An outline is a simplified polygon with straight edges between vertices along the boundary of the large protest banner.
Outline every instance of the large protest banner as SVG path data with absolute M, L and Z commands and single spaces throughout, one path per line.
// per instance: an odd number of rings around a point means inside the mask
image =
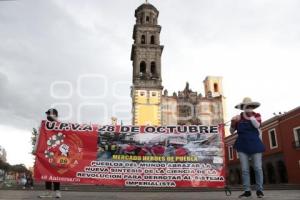
M 54 181 L 72 183 L 81 183 L 105 185 L 122 186 L 159 187 L 216 187 L 220 188 L 225 186 L 224 132 L 224 126 L 204 126 L 200 125 L 180 126 L 110 126 L 84 125 L 56 122 L 42 121 L 40 131 L 36 154 L 35 171 L 35 180 L 46 181 Z

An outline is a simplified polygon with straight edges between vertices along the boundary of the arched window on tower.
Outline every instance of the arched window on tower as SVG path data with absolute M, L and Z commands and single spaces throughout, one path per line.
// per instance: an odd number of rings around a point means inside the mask
M 146 22 L 149 23 L 150 21 L 150 17 L 148 16 L 146 16 Z
M 157 76 L 156 71 L 156 66 L 155 62 L 151 62 L 151 73 L 153 77 L 156 77 Z
M 146 43 L 146 39 L 145 35 L 142 35 L 141 40 L 141 44 L 145 44 Z
M 219 92 L 219 88 L 217 83 L 214 83 L 214 92 Z
M 142 75 L 146 73 L 146 64 L 143 60 L 140 64 L 140 74 Z
M 151 37 L 151 44 L 155 44 L 155 36 L 153 34 Z

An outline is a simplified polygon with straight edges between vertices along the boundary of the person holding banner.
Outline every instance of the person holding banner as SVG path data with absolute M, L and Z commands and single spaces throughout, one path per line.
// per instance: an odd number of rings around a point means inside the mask
M 259 107 L 261 103 L 253 102 L 250 97 L 243 98 L 243 102 L 235 106 L 235 108 L 242 110 L 241 114 L 236 116 L 232 118 L 231 123 L 230 132 L 232 133 L 237 132 L 238 136 L 234 146 L 238 153 L 241 165 L 242 171 L 242 179 L 243 183 L 244 193 L 239 196 L 239 198 L 250 197 L 251 195 L 250 183 L 249 162 L 250 157 L 253 161 L 255 174 L 256 184 L 256 193 L 258 198 L 262 198 L 264 196 L 263 191 L 263 181 L 262 158 L 262 154 L 265 150 L 264 144 L 260 138 L 261 117 L 259 113 L 255 113 L 253 110 Z
M 46 181 L 45 184 L 45 189 L 48 191 L 44 194 L 39 196 L 39 198 L 51 198 L 53 197 L 51 193 L 52 189 L 52 185 L 55 192 L 55 197 L 57 198 L 61 198 L 62 196 L 60 190 L 60 183 L 58 182 L 50 182 Z M 52 108 L 45 112 L 47 116 L 47 120 L 50 121 L 59 121 L 57 120 L 58 116 L 58 111 L 55 109 Z

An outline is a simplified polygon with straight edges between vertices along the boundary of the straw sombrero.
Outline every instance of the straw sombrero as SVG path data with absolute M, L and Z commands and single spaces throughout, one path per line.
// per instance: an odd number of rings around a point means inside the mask
M 242 102 L 242 103 L 239 104 L 235 106 L 235 108 L 243 110 L 247 108 L 250 108 L 255 109 L 259 107 L 261 105 L 259 104 L 261 103 L 252 101 L 250 97 L 245 97 Z

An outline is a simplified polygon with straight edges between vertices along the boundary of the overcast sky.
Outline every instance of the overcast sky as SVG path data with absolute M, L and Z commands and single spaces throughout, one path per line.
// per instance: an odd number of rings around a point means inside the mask
M 109 124 L 111 116 L 117 116 L 126 123 L 130 123 L 131 115 L 130 89 L 132 73 L 132 65 L 130 58 L 133 26 L 135 22 L 134 11 L 144 0 L 51 0 L 39 1 L 17 0 L 15 1 L 0 1 L 0 145 L 6 148 L 9 162 L 13 164 L 24 162 L 27 166 L 32 165 L 30 138 L 30 132 L 33 127 L 38 127 L 40 120 L 44 118 L 44 112 L 53 105 L 58 108 L 64 120 Z M 224 76 L 224 91 L 227 98 L 227 108 L 229 118 L 239 112 L 232 108 L 246 96 L 250 96 L 253 100 L 261 102 L 262 106 L 258 109 L 264 120 L 270 118 L 274 112 L 287 111 L 300 105 L 299 78 L 300 54 L 300 1 L 296 0 L 188 0 L 149 0 L 160 10 L 159 23 L 162 27 L 161 42 L 165 47 L 162 57 L 162 66 L 163 86 L 171 92 L 181 90 L 185 87 L 185 82 L 189 81 L 191 89 L 203 93 L 203 80 L 207 75 Z

